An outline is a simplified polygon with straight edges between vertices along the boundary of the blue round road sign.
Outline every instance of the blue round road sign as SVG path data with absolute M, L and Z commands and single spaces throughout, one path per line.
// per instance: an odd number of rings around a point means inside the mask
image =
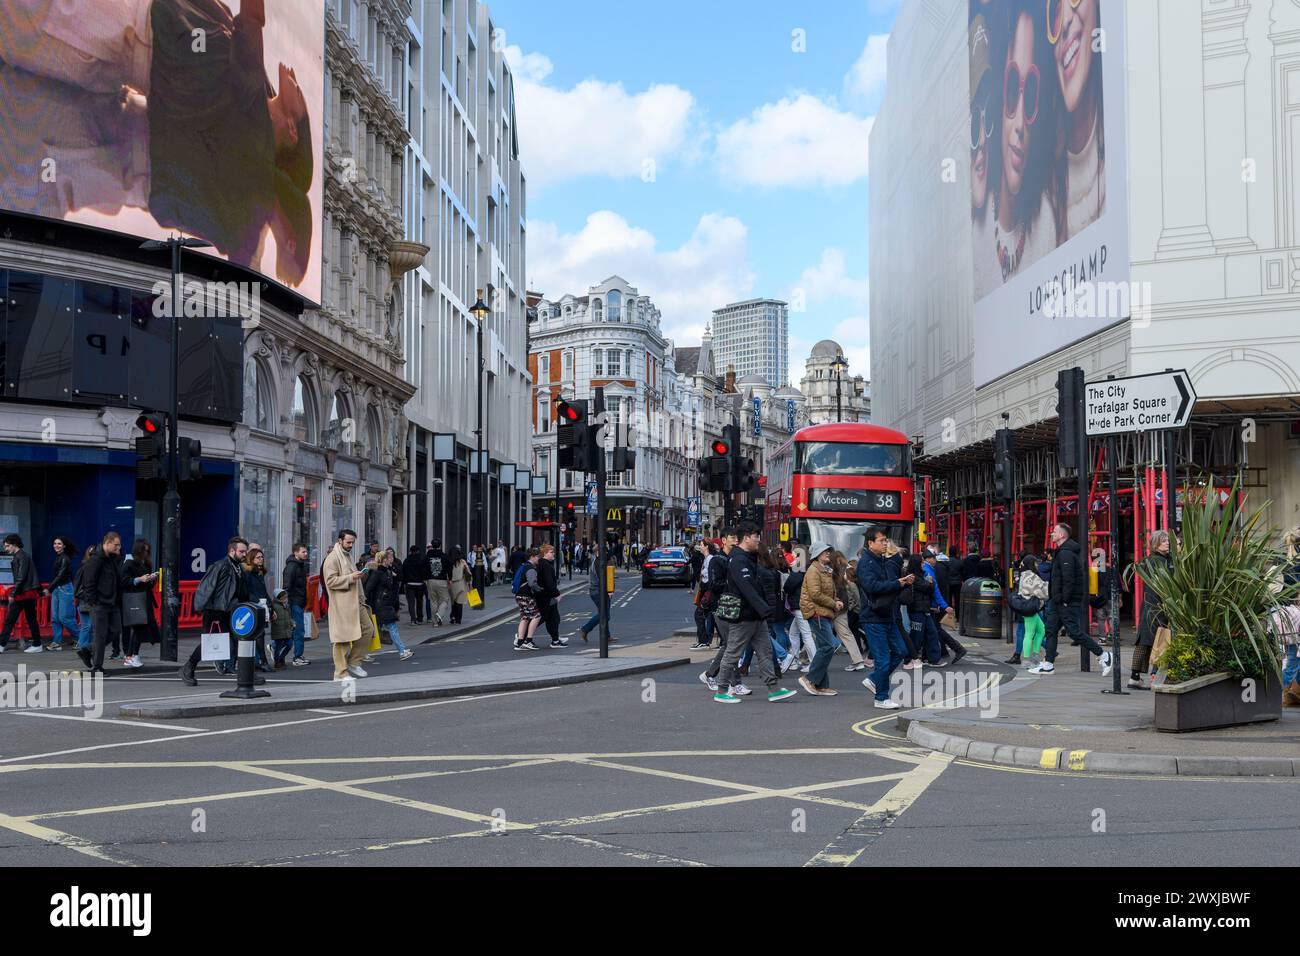
M 255 608 L 249 605 L 239 605 L 232 614 L 231 621 L 232 632 L 239 637 L 247 637 L 255 630 L 257 623 L 257 613 Z

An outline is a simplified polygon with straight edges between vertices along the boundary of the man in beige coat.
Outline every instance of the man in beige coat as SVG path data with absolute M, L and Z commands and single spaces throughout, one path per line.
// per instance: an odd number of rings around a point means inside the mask
M 340 532 L 338 541 L 323 562 L 323 575 L 329 603 L 328 611 L 329 633 L 335 670 L 334 681 L 342 681 L 351 676 L 366 677 L 367 673 L 360 665 L 361 659 L 365 656 L 370 638 L 371 625 L 363 603 L 361 578 L 365 572 L 356 570 L 351 555 L 356 538 L 355 532 L 345 529 Z

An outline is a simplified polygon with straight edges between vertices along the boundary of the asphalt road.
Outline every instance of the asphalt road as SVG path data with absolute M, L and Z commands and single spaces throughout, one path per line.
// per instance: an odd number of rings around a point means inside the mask
M 898 735 L 855 678 L 838 670 L 831 677 L 841 696 L 768 703 L 757 694 L 738 706 L 715 705 L 692 667 L 576 686 L 489 696 L 156 724 L 117 720 L 111 703 L 99 720 L 36 717 L 0 710 L 0 864 L 6 865 L 715 865 L 1289 865 L 1300 786 L 1292 780 L 1109 777 L 986 767 L 919 750 Z M 628 645 L 658 643 L 689 619 L 689 598 L 682 589 L 643 591 L 621 578 L 614 632 Z M 415 663 L 382 656 L 375 670 L 485 662 L 512 656 L 508 623 L 418 647 Z M 182 695 L 174 678 L 132 677 L 107 682 L 111 700 Z M 585 614 L 591 603 L 581 593 L 565 600 L 566 615 Z M 974 659 L 971 670 L 1006 670 Z M 584 653 L 576 646 L 537 654 Z M 283 672 L 290 680 L 318 666 Z M 216 680 L 197 693 L 219 692 Z

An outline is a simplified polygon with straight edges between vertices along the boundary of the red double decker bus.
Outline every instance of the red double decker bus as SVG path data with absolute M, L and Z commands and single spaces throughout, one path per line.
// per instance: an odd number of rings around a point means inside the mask
M 853 423 L 828 423 L 799 429 L 775 454 L 769 463 L 764 516 L 765 538 L 774 545 L 780 542 L 782 525 L 788 524 L 789 539 L 807 546 L 821 540 L 854 560 L 862 548 L 866 526 L 880 524 L 900 546 L 910 547 L 914 535 L 915 507 L 910 442 L 903 433 L 877 425 Z

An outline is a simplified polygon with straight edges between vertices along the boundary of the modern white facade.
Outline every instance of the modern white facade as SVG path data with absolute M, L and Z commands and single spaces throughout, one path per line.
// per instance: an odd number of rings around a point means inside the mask
M 810 425 L 839 421 L 848 422 L 869 422 L 871 410 L 870 384 L 862 374 L 851 374 L 841 346 L 833 340 L 821 340 L 814 346 L 806 362 L 805 373 L 800 382 L 799 391 L 805 399 L 806 412 Z M 838 371 L 835 366 L 837 358 L 844 365 Z
M 1106 161 L 1128 164 L 1128 238 L 1134 294 L 1149 297 L 1150 309 L 976 389 L 972 359 L 977 350 L 1007 347 L 974 325 L 970 173 L 967 4 L 905 0 L 888 43 L 888 86 L 870 138 L 871 328 L 875 420 L 911 435 L 923 435 L 925 457 L 940 457 L 991 439 L 1005 412 L 1016 430 L 1056 417 L 1058 369 L 1079 365 L 1089 380 L 1183 367 L 1189 371 L 1200 399 L 1191 431 L 1184 433 L 1180 461 L 1208 469 L 1250 469 L 1250 481 L 1267 489 L 1276 524 L 1291 526 L 1300 507 L 1300 450 L 1287 427 L 1300 413 L 1294 397 L 1300 390 L 1300 139 L 1300 7 L 1290 0 L 1153 0 L 1122 3 L 1104 0 L 1101 18 L 1123 16 L 1127 148 Z M 1127 461 L 1151 461 L 1151 448 L 1138 442 L 1122 452 Z
M 519 157 L 513 79 L 487 5 L 474 0 L 416 0 L 409 22 L 405 122 L 412 135 L 404 159 L 404 238 L 432 249 L 405 278 L 403 326 L 409 354 L 405 377 L 417 391 L 406 406 L 405 453 L 410 462 L 412 495 L 403 515 L 407 543 L 423 543 L 435 538 L 463 546 L 479 539 L 513 541 L 526 493 L 508 482 L 510 466 L 528 470 L 531 462 L 527 409 L 532 386 L 527 373 L 527 306 L 525 294 L 526 181 Z M 489 474 L 483 483 L 472 471 L 479 421 L 479 327 L 471 310 L 480 289 L 491 311 L 482 328 L 482 441 Z
M 754 299 L 726 305 L 713 311 L 711 326 L 717 363 L 721 370 L 733 365 L 738 376 L 757 375 L 778 386 L 788 385 L 788 303 L 772 299 Z

